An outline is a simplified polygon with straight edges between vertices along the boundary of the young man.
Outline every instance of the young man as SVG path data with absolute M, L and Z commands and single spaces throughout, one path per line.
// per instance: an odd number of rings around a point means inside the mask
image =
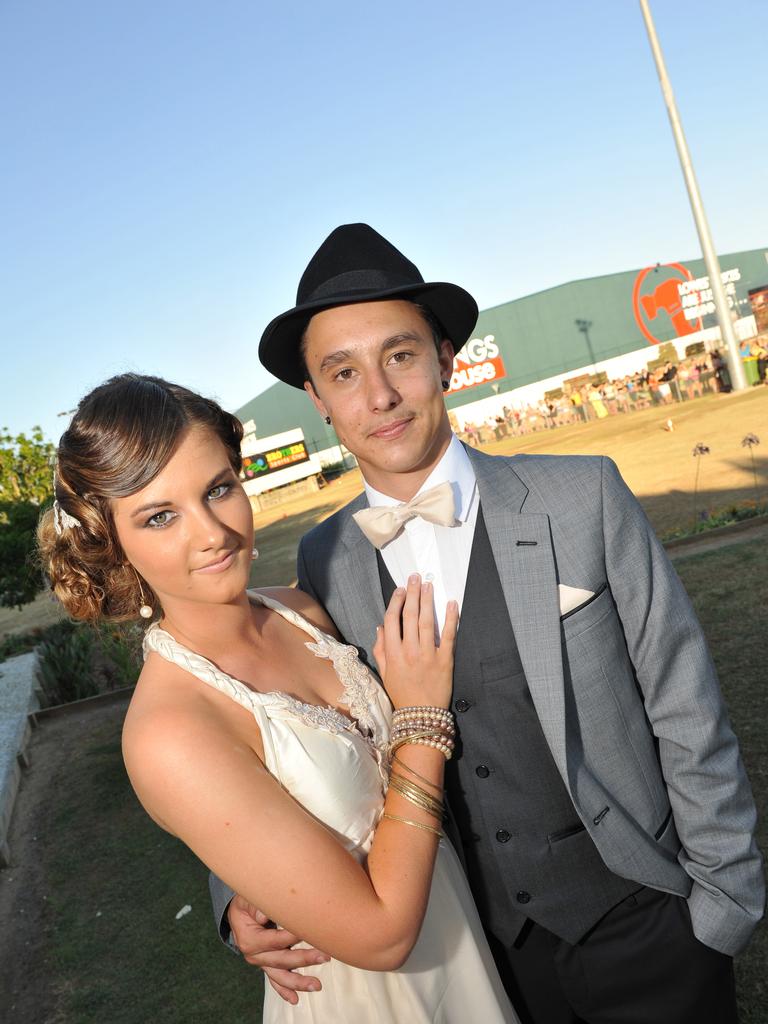
M 389 596 L 414 571 L 433 581 L 438 626 L 448 599 L 459 600 L 461 615 L 454 679 L 454 706 L 461 738 L 447 778 L 447 792 L 468 877 L 505 984 L 522 1020 L 546 1024 L 627 1020 L 725 1024 L 736 1019 L 731 957 L 743 947 L 763 911 L 762 866 L 753 835 L 756 812 L 704 639 L 684 590 L 640 508 L 609 459 L 593 457 L 491 457 L 465 447 L 452 435 L 442 396 L 451 374 L 453 354 L 468 340 L 478 311 L 471 297 L 456 285 L 426 284 L 414 265 L 367 225 L 346 225 L 333 232 L 311 260 L 299 286 L 297 306 L 272 322 L 263 335 L 259 356 L 275 375 L 306 392 L 360 464 L 366 492 L 302 538 L 298 560 L 298 584 L 323 604 L 345 638 L 368 660 Z M 212 879 L 217 918 L 230 924 L 237 944 L 289 1000 L 316 982 L 291 969 L 317 963 L 317 950 L 288 949 L 299 937 L 263 928 L 264 918 Z

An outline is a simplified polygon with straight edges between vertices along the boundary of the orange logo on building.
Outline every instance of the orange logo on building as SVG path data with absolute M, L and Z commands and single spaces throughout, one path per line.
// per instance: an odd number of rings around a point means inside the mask
M 657 333 L 667 333 L 666 329 L 670 325 L 678 338 L 700 331 L 702 327 L 701 319 L 690 320 L 686 318 L 679 287 L 682 283 L 693 279 L 693 275 L 683 264 L 673 263 L 668 265 L 645 268 L 639 272 L 634 284 L 632 298 L 634 316 L 641 331 L 650 344 L 656 345 L 666 339 L 655 336 L 654 327 Z M 654 279 L 646 285 L 648 275 L 654 273 Z M 650 285 L 657 280 L 656 287 L 650 290 Z M 662 280 L 657 279 L 663 274 Z
M 507 375 L 494 335 L 489 334 L 482 338 L 472 338 L 454 358 L 452 377 L 446 393 L 450 394 L 475 386 L 497 380 Z

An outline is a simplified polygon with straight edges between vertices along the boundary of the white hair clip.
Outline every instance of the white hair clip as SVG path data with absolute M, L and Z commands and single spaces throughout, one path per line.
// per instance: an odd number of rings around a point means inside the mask
M 60 536 L 65 529 L 70 529 L 81 526 L 80 521 L 66 512 L 61 506 L 56 496 L 56 472 L 54 467 L 53 481 L 54 499 L 53 506 L 54 526 L 56 534 Z
M 79 527 L 81 526 L 80 520 L 68 514 L 60 505 L 56 498 L 53 505 L 54 521 L 54 527 L 57 535 L 61 535 L 65 529 Z

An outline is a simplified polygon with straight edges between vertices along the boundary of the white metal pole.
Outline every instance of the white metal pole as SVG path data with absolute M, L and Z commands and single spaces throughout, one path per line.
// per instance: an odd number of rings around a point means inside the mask
M 690 201 L 708 275 L 722 340 L 725 345 L 733 390 L 745 390 L 748 385 L 722 281 L 719 262 L 712 240 L 681 122 L 647 0 L 639 0 L 659 78 Z

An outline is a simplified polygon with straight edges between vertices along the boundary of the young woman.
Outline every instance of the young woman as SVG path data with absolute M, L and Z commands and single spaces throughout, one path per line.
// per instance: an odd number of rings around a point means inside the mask
M 497 1023 L 517 1019 L 504 994 L 456 855 L 441 835 L 443 767 L 452 750 L 451 677 L 457 610 L 450 607 L 440 645 L 435 645 L 431 590 L 416 577 L 394 594 L 374 650 L 386 692 L 310 597 L 288 588 L 247 592 L 253 532 L 251 507 L 239 481 L 241 425 L 212 402 L 160 379 L 129 374 L 110 380 L 84 398 L 59 445 L 54 508 L 40 521 L 40 545 L 54 591 L 72 617 L 89 620 L 152 617 L 145 639 L 145 663 L 125 723 L 122 746 L 130 779 L 145 809 L 160 826 L 184 841 L 215 873 L 277 923 L 329 954 L 318 969 L 323 989 L 292 1007 L 267 989 L 264 1021 L 403 1022 Z

